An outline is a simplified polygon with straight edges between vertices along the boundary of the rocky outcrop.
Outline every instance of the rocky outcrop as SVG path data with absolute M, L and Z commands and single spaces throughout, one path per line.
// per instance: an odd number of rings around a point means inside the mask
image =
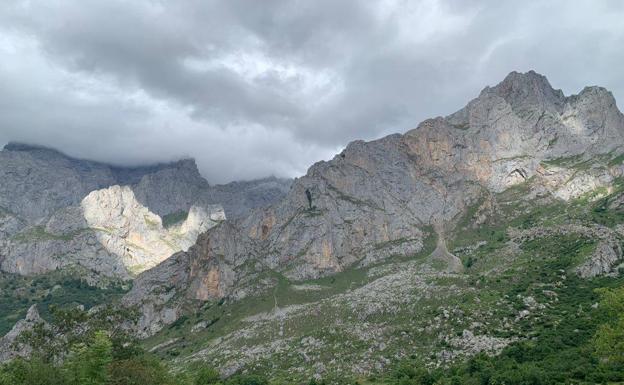
M 513 339 L 496 337 L 484 335 L 475 335 L 471 330 L 463 330 L 461 337 L 450 338 L 448 344 L 454 348 L 452 352 L 446 351 L 441 354 L 447 359 L 460 355 L 464 355 L 471 356 L 481 352 L 488 353 L 494 355 L 498 354 L 508 345 L 513 341 Z
M 184 293 L 189 283 L 190 267 L 187 253 L 177 253 L 154 268 L 150 270 L 150 274 L 139 275 L 135 281 L 136 289 L 132 291 L 132 295 L 124 296 L 123 305 L 131 307 L 138 307 L 140 311 L 138 322 L 134 325 L 129 325 L 139 337 L 147 337 L 154 334 L 167 325 L 175 321 L 182 313 L 182 306 L 186 300 Z
M 423 248 L 423 230 L 439 223 L 447 225 L 485 192 L 499 192 L 531 178 L 543 169 L 543 163 L 565 157 L 590 158 L 600 156 L 615 156 L 621 152 L 624 144 L 624 116 L 618 111 L 611 93 L 599 87 L 586 88 L 580 94 L 567 97 L 551 87 L 546 78 L 533 72 L 522 74 L 513 72 L 496 87 L 487 87 L 463 109 L 449 116 L 426 120 L 413 130 L 370 142 L 356 141 L 331 160 L 313 165 L 303 177 L 296 179 L 285 198 L 279 202 L 239 220 L 221 225 L 200 236 L 196 245 L 185 254 L 176 254 L 177 262 L 184 265 L 184 286 L 176 292 L 190 300 L 204 300 L 241 295 L 243 288 L 259 270 L 275 270 L 294 280 L 314 278 L 342 271 L 353 266 L 363 266 L 398 255 L 413 255 Z M 166 269 L 159 266 L 140 278 L 128 298 L 136 298 L 140 292 L 149 292 L 150 276 L 166 276 Z M 583 193 L 581 187 L 568 186 L 570 191 L 561 190 L 557 196 L 565 200 Z M 597 187 L 611 182 L 598 174 L 585 177 L 582 170 L 572 179 L 585 178 L 595 179 Z M 569 181 L 554 174 L 550 181 L 552 191 L 559 191 L 559 180 Z M 312 203 L 308 203 L 307 192 L 311 193 Z
M 112 187 L 92 192 L 80 203 L 87 225 L 95 232 L 100 243 L 110 253 L 120 257 L 123 264 L 131 273 L 139 273 L 156 265 L 176 252 L 187 249 L 195 242 L 198 235 L 213 226 L 219 221 L 225 220 L 225 214 L 220 206 L 202 207 L 192 206 L 186 219 L 182 222 L 169 228 L 164 227 L 160 216 L 151 212 L 148 208 L 140 204 L 136 199 L 133 190 L 129 187 L 112 186 Z
M 4 337 L 0 338 L 0 363 L 6 362 L 13 359 L 20 357 L 24 358 L 29 357 L 32 352 L 32 348 L 20 340 L 20 336 L 25 332 L 31 331 L 36 327 L 47 327 L 47 323 L 41 318 L 37 310 L 36 305 L 32 305 L 28 310 L 24 319 L 17 322 L 11 330 Z
M 137 183 L 132 185 L 132 190 L 136 198 L 143 206 L 148 207 L 154 213 L 161 216 L 182 211 L 188 211 L 191 206 L 204 201 L 204 196 L 209 188 L 208 182 L 201 176 L 193 159 L 185 159 L 171 165 L 171 167 L 161 168 L 143 176 Z
M 525 74 L 512 72 L 505 80 L 495 87 L 487 87 L 463 109 L 445 118 L 438 118 L 425 121 L 416 129 L 405 134 L 411 150 L 425 166 L 432 166 L 452 174 L 460 173 L 466 175 L 492 191 L 499 192 L 534 175 L 543 161 L 579 155 L 589 157 L 621 149 L 623 142 L 624 118 L 617 108 L 612 94 L 601 87 L 586 88 L 580 94 L 567 97 L 559 90 L 554 90 L 545 77 L 532 71 Z
M 606 242 L 599 242 L 594 252 L 591 256 L 590 259 L 577 268 L 578 275 L 584 278 L 590 278 L 598 276 L 605 275 L 612 273 L 615 267 L 622 256 L 622 251 L 619 244 L 613 245 Z

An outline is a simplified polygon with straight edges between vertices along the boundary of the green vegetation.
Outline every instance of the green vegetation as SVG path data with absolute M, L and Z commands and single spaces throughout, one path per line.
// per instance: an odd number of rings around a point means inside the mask
M 168 228 L 172 226 L 183 222 L 187 219 L 189 212 L 187 211 L 179 211 L 177 212 L 165 215 L 162 218 L 162 223 L 163 227 Z
M 583 160 L 583 155 L 574 155 L 576 156 L 564 157 L 548 160 L 543 162 L 544 165 L 549 166 L 564 167 L 568 167 L 581 163 Z
M 79 234 L 85 230 L 83 229 L 60 235 L 48 233 L 43 226 L 35 226 L 30 228 L 29 228 L 24 231 L 13 236 L 12 240 L 19 242 L 31 242 L 51 240 L 57 240 L 68 241 L 72 239 Z
M 260 376 L 238 375 L 222 380 L 214 369 L 208 367 L 196 366 L 191 370 L 180 373 L 173 373 L 165 363 L 141 349 L 130 341 L 115 340 L 105 331 L 96 331 L 82 342 L 73 344 L 63 364 L 58 365 L 45 356 L 37 355 L 28 360 L 18 359 L 0 367 L 0 385 L 211 385 L 268 385 L 269 381 Z
M 600 326 L 595 336 L 596 352 L 603 365 L 609 368 L 622 371 L 624 368 L 624 287 L 612 289 L 603 289 L 598 292 L 602 295 L 601 310 L 608 321 Z
M 591 204 L 589 213 L 592 221 L 609 227 L 613 227 L 619 223 L 624 223 L 624 207 L 619 204 L 618 202 L 621 197 L 623 188 L 622 187 L 621 181 L 618 182 L 616 192 L 608 195 Z
M 621 371 L 605 368 L 596 352 L 596 332 L 606 319 L 593 305 L 598 301 L 597 288 L 624 286 L 622 278 L 580 279 L 574 269 L 593 252 L 597 241 L 581 234 L 548 232 L 521 241 L 513 255 L 505 252 L 511 239 L 509 233 L 511 228 L 528 231 L 538 226 L 545 228 L 573 223 L 585 224 L 600 223 L 593 210 L 603 205 L 611 224 L 624 223 L 612 208 L 621 193 L 619 188 L 606 197 L 608 205 L 601 201 L 588 202 L 581 199 L 568 204 L 552 199 L 539 202 L 520 200 L 530 188 L 530 181 L 490 198 L 496 201 L 495 213 L 487 213 L 487 199 L 477 202 L 459 222 L 448 244 L 465 265 L 466 275 L 427 278 L 441 291 L 427 299 L 420 299 L 389 315 L 380 314 L 366 318 L 367 323 L 389 325 L 394 330 L 388 337 L 384 358 L 408 354 L 409 359 L 396 360 L 387 368 L 370 378 L 357 378 L 360 384 L 393 384 L 432 383 L 448 384 L 585 383 L 621 380 Z M 350 270 L 333 276 L 296 285 L 277 273 L 260 279 L 272 279 L 276 284 L 273 290 L 261 295 L 246 298 L 241 301 L 209 304 L 148 341 L 147 348 L 171 340 L 176 341 L 157 353 L 164 359 L 187 357 L 218 338 L 248 327 L 247 317 L 261 313 L 270 314 L 277 304 L 282 308 L 289 305 L 316 303 L 322 318 L 288 317 L 283 324 L 283 336 L 278 334 L 278 321 L 268 324 L 259 335 L 227 348 L 240 349 L 280 338 L 293 338 L 294 345 L 302 335 L 324 340 L 327 346 L 319 357 L 326 362 L 337 356 L 347 365 L 357 365 L 358 354 L 368 349 L 369 345 L 333 328 L 331 320 L 346 320 L 358 315 L 347 308 L 329 306 L 323 299 L 334 299 L 337 294 L 349 292 L 373 281 L 375 269 L 402 269 L 403 264 L 416 263 L 435 248 L 435 234 L 430 230 L 424 254 L 410 258 L 392 258 L 377 266 Z M 454 349 L 434 335 L 421 332 L 441 311 L 450 307 L 487 323 L 478 334 L 515 340 L 494 359 L 482 353 L 473 358 L 458 359 L 452 364 L 433 371 L 425 369 L 441 350 Z M 254 362 L 253 369 L 272 374 L 272 383 L 307 383 L 312 369 L 293 376 L 291 367 L 302 365 L 301 358 L 284 353 Z M 469 325 L 470 319 L 463 320 L 450 321 L 435 332 L 459 336 Z M 532 309 L 526 318 L 514 320 L 527 306 L 523 299 L 531 297 L 545 308 Z M 328 369 L 323 383 L 356 383 Z M 189 328 L 201 321 L 208 321 L 206 329 L 192 334 Z M 314 286 L 316 290 L 298 290 L 294 286 Z M 474 225 L 476 217 L 486 217 L 479 226 Z M 449 295 L 450 290 L 462 289 L 460 294 Z M 390 244 L 379 244 L 380 248 L 394 246 Z M 416 346 L 410 342 L 411 338 L 418 340 Z
M 144 215 L 143 217 L 145 222 L 151 229 L 156 230 L 160 227 L 160 223 L 156 220 L 154 220 L 148 215 Z
M 557 309 L 531 328 L 533 338 L 513 343 L 504 349 L 500 355 L 493 357 L 481 354 L 446 368 L 427 370 L 419 361 L 407 360 L 398 363 L 394 371 L 370 380 L 369 384 L 405 385 L 414 384 L 482 384 L 490 385 L 503 384 L 571 384 L 621 383 L 624 379 L 624 287 L 598 290 L 591 288 L 601 284 L 613 284 L 603 279 L 588 283 L 576 278 L 576 282 L 568 283 L 568 287 L 558 293 L 560 302 Z M 603 295 L 598 309 L 590 305 L 599 299 L 599 294 Z
M 347 379 L 329 376 L 321 380 L 312 379 L 293 382 L 267 378 L 260 374 L 238 374 L 223 380 L 213 368 L 196 362 L 182 370 L 173 371 L 165 362 L 141 349 L 134 341 L 120 338 L 109 331 L 96 331 L 73 343 L 63 364 L 57 366 L 44 354 L 36 354 L 31 360 L 16 360 L 0 368 L 0 385 L 79 385 L 87 384 L 108 385 L 189 385 L 218 384 L 228 385 L 283 384 L 360 384 L 364 385 L 459 384 L 569 384 L 618 383 L 624 381 L 624 289 L 620 279 L 615 281 L 605 278 L 588 281 L 570 277 L 565 287 L 557 289 L 558 305 L 544 317 L 526 325 L 532 332 L 532 339 L 515 342 L 508 346 L 496 357 L 480 354 L 446 367 L 430 369 L 414 357 L 395 362 L 392 369 L 367 378 Z M 510 294 L 529 285 L 545 284 L 550 280 L 545 276 L 541 283 L 525 279 L 509 290 Z M 77 318 L 66 320 L 70 313 L 64 313 L 65 321 L 72 325 Z M 595 289 L 605 284 L 607 289 Z M 600 306 L 591 306 L 599 300 Z
M 40 324 L 31 332 L 25 332 L 19 340 L 33 347 L 33 353 L 31 359 L 17 359 L 0 366 L 0 385 L 210 385 L 268 385 L 268 381 L 262 377 L 250 375 L 235 375 L 227 379 L 222 379 L 215 370 L 210 367 L 197 363 L 190 365 L 183 371 L 175 371 L 162 360 L 144 350 L 126 331 L 122 324 L 123 320 L 132 320 L 137 316 L 129 311 L 105 307 L 93 313 L 76 308 L 53 308 L 52 313 L 52 322 L 48 328 Z
M 62 307 L 80 304 L 84 305 L 87 309 L 98 304 L 111 302 L 123 295 L 127 288 L 120 284 L 113 284 L 106 288 L 100 288 L 92 286 L 81 280 L 62 272 L 55 272 L 33 277 L 26 277 L 5 273 L 0 273 L 0 335 L 5 335 L 18 320 L 23 318 L 31 305 L 36 304 L 42 317 L 50 319 L 49 307 L 53 305 Z
M 452 124 L 452 127 L 462 130 L 466 130 L 470 128 L 470 126 L 468 122 L 464 122 L 462 123 L 456 124 Z
M 554 138 L 550 140 L 549 139 L 548 147 L 550 148 L 554 146 L 558 141 L 558 137 L 556 137 Z
M 608 165 L 611 166 L 616 166 L 621 164 L 624 163 L 624 153 L 623 153 L 609 160 Z
M 290 306 L 318 302 L 363 286 L 373 280 L 369 275 L 371 269 L 409 261 L 420 261 L 434 250 L 437 238 L 432 228 L 424 228 L 425 236 L 423 250 L 416 255 L 407 257 L 395 256 L 381 263 L 363 268 L 353 268 L 327 277 L 299 282 L 292 282 L 282 274 L 271 271 L 257 278 L 257 281 L 269 280 L 274 283 L 274 287 L 262 293 L 235 301 L 223 301 L 206 303 L 196 309 L 190 309 L 188 314 L 169 326 L 162 332 L 146 341 L 146 348 L 150 349 L 167 341 L 176 340 L 158 353 L 164 359 L 188 355 L 199 350 L 210 341 L 241 329 L 248 325 L 246 318 L 261 313 L 271 313 L 278 305 L 281 309 Z M 320 320 L 308 317 L 289 321 L 288 328 L 294 335 L 318 332 Z M 323 320 L 345 317 L 345 314 L 332 314 L 333 310 L 328 309 Z M 203 321 L 208 325 L 199 332 L 190 332 L 191 327 Z M 271 338 L 272 329 L 264 337 Z M 306 287 L 315 288 L 307 291 Z

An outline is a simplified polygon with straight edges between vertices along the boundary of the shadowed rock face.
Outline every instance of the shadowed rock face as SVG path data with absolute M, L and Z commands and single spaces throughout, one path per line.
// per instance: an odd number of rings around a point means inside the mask
M 0 178 L 3 182 L 0 186 L 0 207 L 27 221 L 34 221 L 53 214 L 57 210 L 65 207 L 79 204 L 90 192 L 116 185 L 131 186 L 137 200 L 153 212 L 161 216 L 181 211 L 187 211 L 194 203 L 211 204 L 222 204 L 225 208 L 227 216 L 234 218 L 245 214 L 252 209 L 270 204 L 282 198 L 289 189 L 291 181 L 287 179 L 268 178 L 245 182 L 233 182 L 228 184 L 211 186 L 200 174 L 193 159 L 185 159 L 170 163 L 136 167 L 119 167 L 92 161 L 72 158 L 50 148 L 18 143 L 8 143 L 0 153 Z
M 161 216 L 181 210 L 187 210 L 203 189 L 208 187 L 207 182 L 201 177 L 193 160 L 183 160 L 168 164 L 129 168 L 118 167 L 96 162 L 71 158 L 53 149 L 10 142 L 0 153 L 0 178 L 4 181 L 0 187 L 0 206 L 9 210 L 17 216 L 26 220 L 32 221 L 51 215 L 58 209 L 78 204 L 92 191 L 115 185 L 132 185 L 140 202 Z M 172 198 L 174 191 L 178 196 Z M 158 180 L 157 186 L 153 181 Z
M 588 87 L 577 95 L 567 97 L 552 88 L 545 77 L 532 71 L 524 74 L 512 72 L 498 86 L 486 88 L 463 109 L 449 116 L 426 120 L 415 129 L 369 142 L 355 141 L 330 161 L 314 164 L 304 176 L 295 180 L 289 192 L 283 200 L 239 220 L 223 223 L 199 237 L 197 244 L 186 253 L 178 253 L 169 261 L 141 275 L 126 298 L 128 303 L 138 303 L 152 296 L 154 277 L 172 284 L 169 294 L 177 305 L 188 299 L 205 300 L 227 296 L 236 297 L 248 295 L 251 278 L 259 271 L 273 269 L 295 280 L 319 277 L 341 271 L 348 267 L 366 265 L 396 255 L 412 255 L 423 248 L 423 231 L 438 223 L 448 225 L 484 192 L 499 192 L 534 176 L 543 179 L 545 188 L 552 192 L 564 187 L 572 189 L 559 195 L 565 199 L 579 194 L 552 170 L 553 175 L 545 176 L 542 161 L 573 156 L 589 157 L 621 151 L 624 143 L 624 118 L 617 108 L 611 92 L 599 87 Z M 608 175 L 596 176 L 598 183 L 609 183 L 619 170 Z M 308 208 L 306 189 L 312 192 L 312 209 Z M 176 276 L 175 282 L 169 282 L 168 276 Z

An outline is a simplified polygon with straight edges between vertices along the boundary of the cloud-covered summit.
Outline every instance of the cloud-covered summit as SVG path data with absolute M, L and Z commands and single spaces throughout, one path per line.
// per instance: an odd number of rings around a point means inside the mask
M 45 144 L 75 156 L 122 164 L 136 164 L 192 156 L 211 183 L 269 175 L 290 176 L 301 174 L 314 161 L 329 157 L 352 139 L 367 139 L 415 127 L 422 118 L 448 114 L 460 108 L 487 84 L 495 84 L 511 71 L 534 69 L 548 76 L 553 85 L 567 93 L 576 93 L 585 85 L 600 84 L 612 90 L 616 97 L 624 93 L 624 79 L 619 68 L 624 60 L 624 4 L 617 1 L 535 1 L 522 2 L 427 0 L 418 2 L 398 1 L 204 1 L 194 0 L 170 2 L 155 0 L 120 1 L 72 0 L 33 1 L 7 0 L 0 11 L 0 144 L 12 141 Z

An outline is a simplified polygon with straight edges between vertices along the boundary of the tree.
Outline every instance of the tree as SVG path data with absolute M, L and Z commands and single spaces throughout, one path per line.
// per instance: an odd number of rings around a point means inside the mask
M 67 384 L 66 378 L 61 369 L 37 357 L 33 357 L 31 360 L 17 359 L 0 368 L 0 385 L 63 385 Z
M 620 367 L 624 367 L 624 286 L 616 289 L 603 289 L 599 291 L 601 295 L 600 307 L 610 321 L 600 326 L 597 331 L 594 340 L 596 353 L 604 364 Z
M 147 356 L 142 356 L 112 362 L 108 367 L 108 385 L 169 385 L 175 383 L 166 366 L 156 358 Z
M 66 365 L 75 384 L 78 385 L 106 385 L 108 381 L 108 366 L 112 361 L 112 342 L 106 333 L 102 331 L 97 331 L 94 336 L 91 344 L 78 344 L 73 348 L 68 361 Z

